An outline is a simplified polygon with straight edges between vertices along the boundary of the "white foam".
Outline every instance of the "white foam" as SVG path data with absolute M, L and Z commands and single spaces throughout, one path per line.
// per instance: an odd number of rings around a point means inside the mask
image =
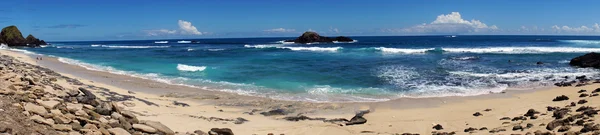
M 426 53 L 428 51 L 436 49 L 434 48 L 417 49 L 401 48 L 389 48 L 383 47 L 379 47 L 374 49 L 379 50 L 385 53 L 405 53 L 409 54 L 422 53 Z
M 92 44 L 91 47 L 99 47 L 103 45 L 97 44 Z
M 279 45 L 246 45 L 243 47 L 250 48 L 271 48 L 288 49 L 294 51 L 325 51 L 334 52 L 344 48 L 340 47 L 290 47 Z
M 187 51 L 193 51 L 195 49 L 188 48 Z
M 354 41 L 346 42 L 333 41 L 333 43 L 355 43 L 359 41 L 357 40 L 352 40 Z
M 490 47 L 486 48 L 442 48 L 443 51 L 449 53 L 489 53 L 512 54 L 521 54 L 542 53 L 579 53 L 596 52 L 600 52 L 600 48 L 586 48 L 566 47 Z
M 101 47 L 112 48 L 127 48 L 136 49 L 151 48 L 167 48 L 171 46 L 123 46 L 107 45 L 101 45 Z
M 206 67 L 204 66 L 193 66 L 181 64 L 178 64 L 177 67 L 178 70 L 182 71 L 186 71 L 193 72 L 202 71 L 206 69 Z
M 208 49 L 208 51 L 222 51 L 226 49 L 224 49 Z
M 284 40 L 280 40 L 282 41 L 278 41 L 275 43 L 286 44 L 294 44 L 294 42 L 287 42 Z
M 558 41 L 570 43 L 581 44 L 600 44 L 600 40 L 560 40 Z

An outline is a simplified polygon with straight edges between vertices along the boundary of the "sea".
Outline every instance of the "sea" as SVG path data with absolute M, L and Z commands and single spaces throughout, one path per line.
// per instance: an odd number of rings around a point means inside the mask
M 345 43 L 328 43 L 296 44 L 284 41 L 295 37 L 270 38 L 179 39 L 159 40 L 51 42 L 51 45 L 38 48 L 17 48 L 25 52 L 57 57 L 63 63 L 81 66 L 88 69 L 141 78 L 177 85 L 182 85 L 201 89 L 286 100 L 317 102 L 374 102 L 391 100 L 401 98 L 417 98 L 459 96 L 470 96 L 497 93 L 507 90 L 530 90 L 538 88 L 551 87 L 557 82 L 574 79 L 576 75 L 599 78 L 599 70 L 588 68 L 577 68 L 569 66 L 570 59 L 591 52 L 600 52 L 600 37 L 583 36 L 464 36 L 439 35 L 441 36 L 391 36 L 351 37 L 356 41 Z M 168 41 L 168 43 L 160 43 L 155 41 Z

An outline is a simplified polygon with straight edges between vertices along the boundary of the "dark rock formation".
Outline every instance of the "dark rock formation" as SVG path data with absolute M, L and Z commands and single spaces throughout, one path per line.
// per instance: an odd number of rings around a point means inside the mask
M 600 54 L 592 52 L 572 59 L 569 64 L 572 66 L 576 66 L 585 68 L 587 67 L 600 68 Z
M 557 96 L 557 97 L 552 100 L 554 101 L 560 101 L 569 100 L 569 98 L 567 96 L 563 95 L 559 96 Z
M 2 29 L 0 33 L 0 43 L 6 44 L 9 46 L 25 46 L 36 47 L 42 45 L 46 45 L 45 41 L 37 39 L 32 35 L 28 35 L 25 39 L 22 34 L 17 27 L 13 25 L 14 26 L 9 26 Z
M 286 40 L 286 42 L 302 43 L 302 44 L 319 42 L 326 43 L 330 43 L 335 41 L 340 42 L 350 42 L 355 41 L 352 39 L 347 37 L 341 36 L 333 38 L 332 38 L 321 36 L 318 33 L 314 32 L 305 32 L 299 37 L 293 40 Z

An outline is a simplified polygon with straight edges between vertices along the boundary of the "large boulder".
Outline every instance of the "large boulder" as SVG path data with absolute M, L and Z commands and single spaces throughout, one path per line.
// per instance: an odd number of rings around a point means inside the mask
M 335 41 L 340 42 L 350 42 L 354 41 L 354 40 L 347 37 L 339 36 L 341 37 L 331 38 L 322 36 L 315 32 L 309 32 L 311 31 L 303 33 L 301 36 L 293 40 L 286 40 L 286 42 L 302 43 L 302 44 L 319 42 L 322 43 L 330 43 Z
M 576 66 L 585 68 L 587 67 L 600 68 L 600 54 L 592 52 L 572 59 L 569 64 L 572 66 Z

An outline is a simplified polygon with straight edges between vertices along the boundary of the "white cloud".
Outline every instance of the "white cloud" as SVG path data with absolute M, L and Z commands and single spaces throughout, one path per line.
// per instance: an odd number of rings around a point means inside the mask
M 143 31 L 145 32 L 147 36 L 156 36 L 165 35 L 174 34 L 178 31 L 174 30 L 163 29 L 159 29 L 157 30 L 147 30 Z
M 196 27 L 192 25 L 192 23 L 187 21 L 181 20 L 178 21 L 179 29 L 179 34 L 186 35 L 201 35 L 207 33 L 198 31 Z M 144 30 L 143 32 L 148 36 L 159 36 L 170 35 L 174 35 L 178 33 L 178 30 L 160 29 L 156 29 L 158 30 Z
M 445 15 L 443 14 L 438 16 L 434 21 L 429 24 L 425 23 L 408 28 L 402 29 L 398 32 L 415 33 L 454 33 L 452 34 L 461 33 L 482 32 L 486 32 L 498 30 L 500 29 L 495 25 L 488 26 L 488 25 L 478 20 L 473 19 L 469 21 L 462 18 L 462 15 L 458 12 L 454 12 Z M 385 30 L 388 31 L 390 30 Z
M 311 32 L 316 32 L 318 31 L 311 29 L 313 28 L 310 28 L 306 31 Z
M 336 28 L 330 27 L 329 32 L 334 33 L 340 34 L 339 33 L 341 32 L 337 29 L 339 28 Z
M 297 30 L 293 29 L 290 29 L 280 28 L 276 28 L 274 29 L 262 30 L 265 32 L 294 32 Z
M 202 33 L 198 31 L 196 27 L 192 25 L 192 23 L 188 21 L 180 20 L 179 19 L 178 24 L 182 34 L 200 35 L 202 35 Z
M 597 24 L 599 23 L 596 23 L 590 27 L 586 26 L 575 27 L 565 26 L 561 26 L 555 25 L 551 27 L 554 32 L 561 33 L 581 34 L 587 34 L 596 33 L 600 32 L 600 26 Z

